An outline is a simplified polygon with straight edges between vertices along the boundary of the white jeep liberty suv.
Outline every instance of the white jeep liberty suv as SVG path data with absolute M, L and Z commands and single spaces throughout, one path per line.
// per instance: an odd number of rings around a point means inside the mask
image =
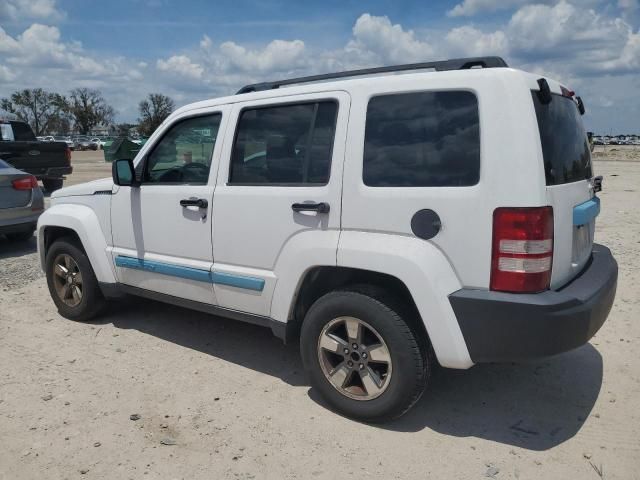
M 485 57 L 352 71 L 245 86 L 234 96 L 198 102 L 181 108 L 168 117 L 134 159 L 113 162 L 113 177 L 57 190 L 38 224 L 38 248 L 52 298 L 63 317 L 88 321 L 100 312 L 107 299 L 129 293 L 269 327 L 283 341 L 300 341 L 302 359 L 312 386 L 341 414 L 368 421 L 383 421 L 405 413 L 420 398 L 435 362 L 447 368 L 466 369 L 479 362 L 514 361 L 559 353 L 585 344 L 604 323 L 615 297 L 618 267 L 608 248 L 593 243 L 601 178 L 593 176 L 589 146 L 581 120 L 583 101 L 560 83 L 508 67 L 500 57 Z

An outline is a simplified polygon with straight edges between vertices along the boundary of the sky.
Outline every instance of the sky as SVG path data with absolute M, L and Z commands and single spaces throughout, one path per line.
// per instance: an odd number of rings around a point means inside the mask
M 640 0 L 415 0 L 375 1 L 325 0 L 321 2 L 277 0 L 244 1 L 168 0 L 0 0 L 0 97 L 6 97 L 18 89 L 38 87 L 65 94 L 74 87 L 98 88 L 116 111 L 116 122 L 136 122 L 138 104 L 148 93 L 163 93 L 173 98 L 178 106 L 198 100 L 231 94 L 247 83 L 357 68 L 443 59 L 464 56 L 499 55 L 511 66 L 557 79 L 583 97 L 587 110 L 584 120 L 587 128 L 598 133 L 640 133 Z

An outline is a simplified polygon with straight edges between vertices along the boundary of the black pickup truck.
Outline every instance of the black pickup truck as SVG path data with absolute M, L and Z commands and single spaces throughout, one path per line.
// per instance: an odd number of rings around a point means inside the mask
M 43 182 L 44 189 L 51 192 L 62 187 L 64 176 L 72 173 L 71 158 L 71 152 L 65 142 L 39 142 L 36 138 L 28 124 L 12 116 L 0 114 L 0 158 L 20 170 L 30 173 Z

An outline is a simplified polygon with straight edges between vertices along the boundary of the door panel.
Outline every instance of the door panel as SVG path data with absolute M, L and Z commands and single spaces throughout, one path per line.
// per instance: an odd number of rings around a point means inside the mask
M 151 148 L 144 153 L 146 165 L 140 169 L 143 183 L 138 187 L 119 187 L 112 197 L 113 256 L 118 282 L 145 289 L 215 305 L 211 268 L 213 264 L 211 207 L 214 193 L 213 179 L 216 173 L 226 119 L 222 108 L 206 114 L 176 121 Z M 201 200 L 200 206 L 185 204 L 185 200 Z
M 276 100 L 248 102 L 234 106 L 230 125 L 238 124 L 238 128 L 229 128 L 217 182 L 213 212 L 214 220 L 214 272 L 246 275 L 264 280 L 263 292 L 216 283 L 214 287 L 219 304 L 224 307 L 269 316 L 272 293 L 278 278 L 276 273 L 279 262 L 291 255 L 301 255 L 297 239 L 303 237 L 317 265 L 335 265 L 341 210 L 342 168 L 350 99 L 346 92 L 324 92 L 319 94 L 280 98 Z M 292 205 L 298 203 L 326 203 L 329 207 L 328 212 L 293 210 Z M 319 246 L 315 239 L 323 246 L 311 252 L 311 245 Z

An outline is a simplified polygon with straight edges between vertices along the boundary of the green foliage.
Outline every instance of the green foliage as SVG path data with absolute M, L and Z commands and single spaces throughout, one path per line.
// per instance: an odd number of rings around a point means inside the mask
M 70 91 L 68 104 L 69 106 L 69 112 L 74 119 L 75 127 L 81 134 L 89 134 L 94 127 L 100 124 L 108 124 L 113 121 L 114 113 L 113 108 L 106 103 L 100 91 L 86 88 L 77 88 Z
M 138 120 L 139 124 L 138 130 L 141 135 L 150 136 L 163 121 L 171 114 L 175 107 L 175 103 L 170 97 L 157 93 L 150 93 L 147 98 L 139 103 L 139 112 L 140 116 Z
M 52 130 L 57 128 L 65 123 L 69 124 L 69 113 L 67 99 L 61 94 L 46 91 L 40 88 L 34 89 L 26 89 L 19 91 L 13 93 L 9 99 L 5 98 L 0 101 L 0 108 L 16 114 L 22 120 L 28 123 L 36 135 L 42 135 Z

